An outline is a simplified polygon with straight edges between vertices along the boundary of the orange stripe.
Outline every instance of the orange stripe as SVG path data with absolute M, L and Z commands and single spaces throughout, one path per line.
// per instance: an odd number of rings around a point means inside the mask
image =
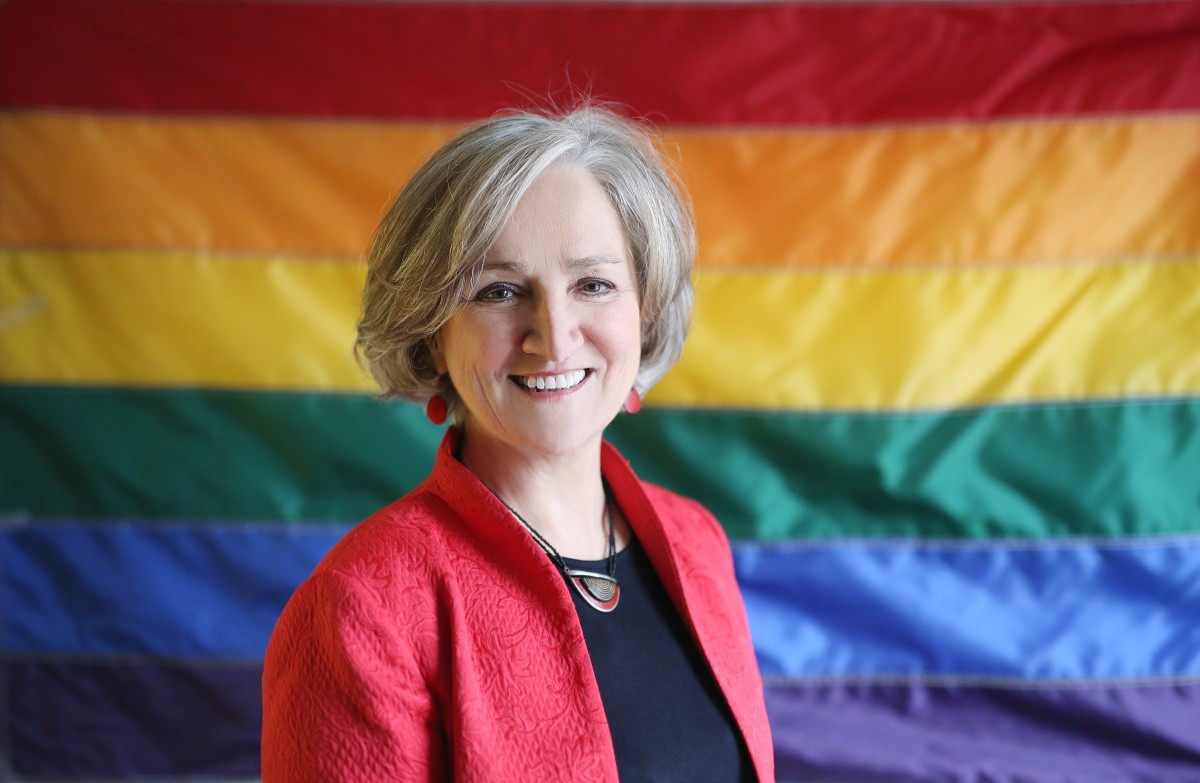
M 1200 114 L 1177 118 L 832 131 L 676 131 L 669 140 L 695 201 L 704 264 L 719 267 L 776 267 L 941 264 L 1189 255 L 1200 246 Z M 425 156 L 454 132 L 456 126 L 276 121 L 187 120 L 23 113 L 0 116 L 0 192 L 7 194 L 0 215 L 0 242 L 15 245 L 244 250 L 255 252 L 354 256 L 360 254 L 387 202 Z
M 425 156 L 453 134 L 455 127 L 206 120 L 166 120 L 125 117 L 34 113 L 0 116 L 0 191 L 10 195 L 0 213 L 0 242 L 19 245 L 217 249 L 328 255 L 357 255 L 363 250 L 392 193 L 404 183 Z

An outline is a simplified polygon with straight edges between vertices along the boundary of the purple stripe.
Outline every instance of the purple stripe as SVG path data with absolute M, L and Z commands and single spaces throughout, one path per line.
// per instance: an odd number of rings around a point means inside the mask
M 1101 685 L 1072 688 L 1014 688 L 912 684 L 804 684 L 769 682 L 766 695 L 775 740 L 779 780 L 868 783 L 1019 781 L 1156 781 L 1160 783 L 1197 783 L 1200 774 L 1200 683 L 1149 685 Z M 258 776 L 261 666 L 251 663 L 78 662 L 16 658 L 3 664 L 8 693 L 9 759 L 3 759 L 20 778 L 51 780 L 159 778 L 253 778 Z
M 0 758 L 0 775 L 7 760 L 18 779 L 79 780 L 204 777 L 211 780 L 258 777 L 261 721 L 261 663 L 205 663 L 174 664 L 120 661 L 108 663 L 17 659 L 4 662 L 3 676 L 8 689 L 9 759 Z
M 1200 782 L 1200 683 L 1149 685 L 1111 685 L 1071 688 L 1015 688 L 913 684 L 810 684 L 770 682 L 765 693 L 775 740 L 779 781 L 820 780 L 826 783 L 904 783 L 908 781 L 1090 781 L 1158 781 L 1162 783 Z

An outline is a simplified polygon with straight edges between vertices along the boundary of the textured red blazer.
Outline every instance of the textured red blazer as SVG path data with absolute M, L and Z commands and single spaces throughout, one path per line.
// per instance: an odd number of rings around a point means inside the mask
M 265 657 L 262 769 L 264 783 L 373 783 L 377 781 L 618 781 L 609 728 L 577 614 L 566 584 L 549 559 L 500 502 L 452 455 L 456 435 L 452 429 L 441 446 L 432 475 L 411 493 L 365 520 L 337 544 L 291 598 L 276 626 Z M 605 442 L 601 470 L 708 663 L 747 744 L 760 781 L 774 781 L 773 754 L 762 689 L 725 534 L 711 515 L 696 503 L 639 481 L 620 454 Z

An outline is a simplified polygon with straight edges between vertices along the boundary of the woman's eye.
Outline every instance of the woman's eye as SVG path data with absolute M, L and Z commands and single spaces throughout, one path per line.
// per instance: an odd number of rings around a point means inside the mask
M 610 282 L 597 279 L 589 279 L 581 282 L 580 287 L 583 292 L 589 294 L 599 294 L 606 293 L 613 290 L 614 286 Z
M 516 294 L 515 290 L 509 285 L 505 284 L 494 284 L 486 287 L 475 296 L 476 301 L 491 302 L 503 302 L 512 299 Z

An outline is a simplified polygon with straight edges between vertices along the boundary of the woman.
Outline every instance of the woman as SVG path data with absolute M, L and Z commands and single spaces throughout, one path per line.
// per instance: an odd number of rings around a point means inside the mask
M 453 417 L 428 480 L 348 533 L 296 592 L 279 620 L 264 663 L 263 781 L 465 780 L 470 781 L 770 781 L 774 767 L 761 687 L 724 533 L 700 505 L 640 481 L 601 434 L 622 408 L 636 413 L 641 395 L 677 360 L 686 333 L 695 242 L 690 215 L 653 145 L 637 127 L 602 109 L 585 108 L 560 116 L 508 114 L 470 128 L 437 152 L 402 191 L 377 232 L 371 251 L 357 346 L 386 395 L 424 402 L 434 423 Z

